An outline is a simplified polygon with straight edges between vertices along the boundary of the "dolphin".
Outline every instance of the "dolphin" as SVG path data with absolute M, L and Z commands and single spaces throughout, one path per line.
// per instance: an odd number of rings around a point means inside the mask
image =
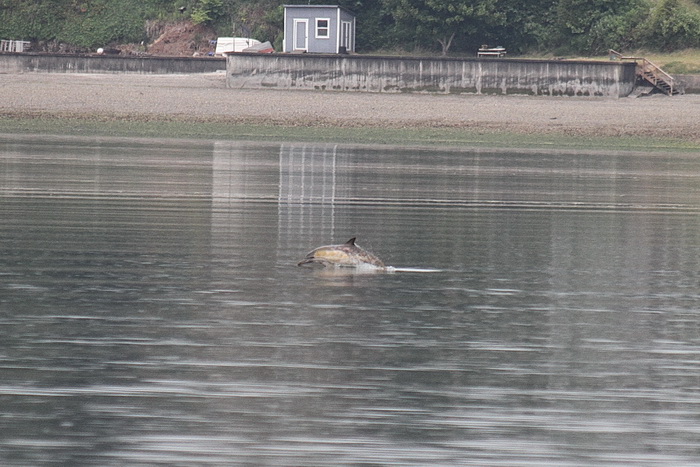
M 322 246 L 309 252 L 303 260 L 298 263 L 298 266 L 318 264 L 323 266 L 350 267 L 359 268 L 369 266 L 369 267 L 383 270 L 387 269 L 383 262 L 379 258 L 355 244 L 356 238 L 355 236 L 343 244 L 335 245 Z

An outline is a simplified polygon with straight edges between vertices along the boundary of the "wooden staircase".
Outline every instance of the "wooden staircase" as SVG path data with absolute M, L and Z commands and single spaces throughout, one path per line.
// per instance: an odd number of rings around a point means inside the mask
M 609 52 L 611 60 L 633 60 L 636 64 L 636 72 L 637 76 L 650 83 L 655 87 L 670 96 L 680 93 L 676 88 L 674 78 L 652 62 L 642 57 L 632 57 L 624 56 L 610 48 Z

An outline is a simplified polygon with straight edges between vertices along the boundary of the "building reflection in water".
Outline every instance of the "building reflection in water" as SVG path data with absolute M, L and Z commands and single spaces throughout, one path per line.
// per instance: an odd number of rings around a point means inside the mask
M 286 248 L 300 238 L 334 239 L 336 216 L 336 200 L 339 195 L 338 190 L 339 185 L 336 173 L 339 156 L 337 145 L 303 144 L 283 144 L 280 149 L 279 166 L 279 238 L 278 243 L 281 248 Z
M 212 211 L 213 223 L 212 236 L 214 249 L 230 249 L 237 243 L 236 238 L 262 234 L 254 225 L 264 222 L 270 226 L 277 224 L 276 239 L 274 231 L 264 233 L 268 245 L 277 243 L 278 251 L 298 247 L 299 238 L 308 239 L 309 245 L 334 238 L 336 219 L 336 200 L 339 196 L 338 187 L 343 185 L 337 179 L 336 170 L 344 153 L 338 151 L 338 145 L 293 143 L 262 145 L 258 143 L 217 142 L 214 150 Z

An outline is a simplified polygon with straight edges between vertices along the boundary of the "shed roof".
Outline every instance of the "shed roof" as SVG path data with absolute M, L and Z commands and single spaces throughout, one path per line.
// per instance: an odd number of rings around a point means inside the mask
M 337 5 L 302 5 L 290 4 L 286 4 L 282 6 L 286 9 L 287 8 L 326 8 L 339 9 L 343 10 L 352 15 L 355 16 L 354 12 L 344 7 Z

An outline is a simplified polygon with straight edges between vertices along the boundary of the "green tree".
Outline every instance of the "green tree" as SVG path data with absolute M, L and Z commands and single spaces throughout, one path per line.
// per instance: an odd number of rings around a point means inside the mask
M 556 0 L 532 0 L 525 2 L 521 0 L 498 0 L 497 8 L 506 17 L 501 23 L 484 31 L 484 39 L 486 43 L 496 42 L 507 47 L 509 51 L 520 52 L 533 49 L 545 49 L 549 47 L 554 36 L 552 32 L 553 26 L 556 20 Z
M 142 0 L 85 0 L 81 1 L 69 0 L 0 0 L 0 37 L 25 39 L 37 43 L 55 42 L 69 45 L 80 50 L 100 46 L 119 41 L 140 41 L 143 37 L 145 8 L 150 4 Z
M 598 54 L 609 48 L 625 50 L 646 47 L 665 50 L 700 46 L 700 0 L 377 0 L 336 0 L 357 15 L 357 49 L 361 51 L 392 49 L 428 48 L 446 53 L 455 50 L 471 50 L 483 43 L 506 46 L 509 51 L 546 50 L 558 53 L 581 53 Z M 282 34 L 282 7 L 283 3 L 328 4 L 325 0 L 0 0 L 0 37 L 27 40 L 47 49 L 83 50 L 121 42 L 139 42 L 146 38 L 146 30 L 153 21 L 170 22 L 189 18 L 198 23 L 204 23 L 220 35 L 243 35 L 280 44 Z M 184 15 L 178 11 L 181 6 L 188 6 Z
M 696 10 L 692 10 L 678 0 L 661 0 L 654 9 L 649 19 L 646 31 L 646 42 L 655 48 L 667 51 L 700 46 L 700 15 Z
M 610 49 L 621 50 L 626 50 L 637 48 L 643 35 L 644 25 L 648 18 L 651 6 L 646 0 L 632 1 L 633 6 L 627 11 L 616 14 L 609 13 L 603 16 L 592 25 L 587 35 L 579 41 L 584 51 L 597 55 L 606 52 Z
M 66 0 L 49 0 L 40 2 L 29 0 L 0 0 L 0 37 L 36 41 L 53 39 L 66 20 L 67 4 Z
M 631 44 L 639 36 L 638 29 L 648 15 L 650 6 L 648 0 L 558 0 L 556 8 L 557 16 L 553 25 L 554 37 L 554 45 L 579 53 L 599 53 L 607 48 L 622 47 L 626 44 Z
M 195 24 L 212 23 L 224 15 L 225 11 L 224 0 L 198 0 L 192 8 L 191 19 Z
M 443 56 L 447 54 L 456 37 L 468 40 L 477 38 L 490 28 L 504 23 L 505 15 L 497 7 L 497 2 L 492 0 L 384 0 L 385 4 L 399 27 L 416 34 L 425 36 L 440 43 Z
M 55 39 L 61 42 L 84 48 L 94 49 L 94 48 L 116 42 L 140 42 L 144 36 L 144 25 L 142 3 L 138 0 L 121 0 L 117 2 L 106 0 L 95 0 L 78 8 L 75 13 L 65 21 L 61 29 L 57 31 Z

